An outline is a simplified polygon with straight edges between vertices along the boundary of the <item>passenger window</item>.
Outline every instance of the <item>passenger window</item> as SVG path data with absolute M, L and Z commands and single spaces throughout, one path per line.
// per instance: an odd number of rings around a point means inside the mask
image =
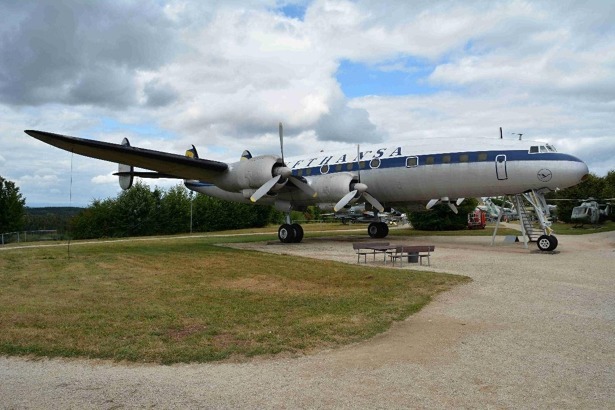
M 337 171 L 341 171 L 342 169 L 342 164 L 338 164 L 335 166 L 335 170 Z
M 468 162 L 469 160 L 469 155 L 467 154 L 460 154 L 459 158 L 459 162 Z
M 485 152 L 481 152 L 479 153 L 478 154 L 478 161 L 486 161 L 487 159 L 487 153 Z
M 433 165 L 434 163 L 434 157 L 432 156 L 428 156 L 425 161 L 426 165 Z
M 451 156 L 449 155 L 443 155 L 442 158 L 442 163 L 446 163 L 447 164 L 451 162 Z
M 373 168 L 379 168 L 381 163 L 380 159 L 378 158 L 374 159 L 373 158 L 370 162 L 370 167 Z
M 414 156 L 410 157 L 409 156 L 406 160 L 406 167 L 417 167 L 418 165 L 418 157 Z
M 329 167 L 326 163 L 325 165 L 323 165 L 320 169 L 321 174 L 327 174 L 329 171 Z
M 349 172 L 350 171 L 353 169 L 353 165 L 355 165 L 351 162 L 349 163 L 347 163 L 346 168 Z

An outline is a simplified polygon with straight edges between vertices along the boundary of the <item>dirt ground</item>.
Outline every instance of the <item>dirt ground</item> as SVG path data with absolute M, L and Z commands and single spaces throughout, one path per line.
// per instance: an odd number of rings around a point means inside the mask
M 558 236 L 559 246 L 556 254 L 542 254 L 519 243 L 505 243 L 499 237 L 493 247 L 486 237 L 417 237 L 388 239 L 393 243 L 436 245 L 430 267 L 407 264 L 402 269 L 434 270 L 470 276 L 474 281 L 440 295 L 422 311 L 395 325 L 387 332 L 365 342 L 296 358 L 258 359 L 247 363 L 199 364 L 166 366 L 118 364 L 83 360 L 32 360 L 0 356 L 0 408 L 297 408 L 615 408 L 615 231 L 581 236 Z M 362 237 L 357 233 L 344 240 L 307 239 L 301 244 L 285 245 L 261 243 L 236 245 L 261 251 L 330 259 L 356 264 L 351 242 Z

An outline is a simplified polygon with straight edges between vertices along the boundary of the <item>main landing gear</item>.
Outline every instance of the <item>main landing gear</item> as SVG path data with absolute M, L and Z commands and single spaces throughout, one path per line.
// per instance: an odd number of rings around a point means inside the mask
M 303 240 L 304 233 L 303 229 L 299 223 L 291 223 L 290 219 L 290 215 L 287 215 L 286 222 L 279 227 L 278 232 L 278 238 L 283 243 L 299 243 Z M 384 222 L 371 222 L 368 227 L 368 233 L 371 238 L 385 238 L 389 232 L 389 226 Z
M 281 242 L 286 243 L 298 243 L 302 241 L 304 234 L 303 229 L 300 224 L 294 223 L 290 224 L 286 223 L 280 226 L 278 230 L 278 237 Z
M 388 235 L 389 231 L 389 229 L 387 224 L 383 222 L 371 222 L 368 227 L 368 233 L 371 238 L 384 238 Z

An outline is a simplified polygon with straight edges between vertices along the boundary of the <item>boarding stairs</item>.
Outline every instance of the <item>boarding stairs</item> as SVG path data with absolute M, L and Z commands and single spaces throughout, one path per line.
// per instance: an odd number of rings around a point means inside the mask
M 518 216 L 520 224 L 522 228 L 522 233 L 527 237 L 529 242 L 536 242 L 543 233 L 542 229 L 535 226 L 533 222 L 537 219 L 536 216 L 535 209 L 528 207 L 526 202 L 524 199 L 524 194 L 517 194 L 511 198 Z
M 513 204 L 519 218 L 525 248 L 528 248 L 528 242 L 536 242 L 543 235 L 551 235 L 552 232 L 549 212 L 546 202 L 544 198 L 544 192 L 533 190 L 521 194 L 511 195 L 508 198 Z M 501 207 L 492 238 L 492 246 L 494 243 L 496 234 L 503 215 L 503 210 Z

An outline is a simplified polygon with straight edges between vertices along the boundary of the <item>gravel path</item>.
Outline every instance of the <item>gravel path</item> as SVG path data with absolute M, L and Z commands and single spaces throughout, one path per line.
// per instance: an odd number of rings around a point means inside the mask
M 413 269 L 434 270 L 469 275 L 474 281 L 443 294 L 419 313 L 394 326 L 389 331 L 366 342 L 298 358 L 259 359 L 246 363 L 205 364 L 164 366 L 119 364 L 80 360 L 34 360 L 0 357 L 0 408 L 7 408 L 263 408 L 450 408 L 454 407 L 509 408 L 615 408 L 615 231 L 581 236 L 559 236 L 559 254 L 541 254 L 523 249 L 521 244 L 497 244 L 491 248 L 488 238 L 464 237 L 394 238 L 392 242 L 436 244 L 431 268 L 412 265 Z M 307 240 L 299 245 L 244 244 L 240 246 L 269 252 L 308 255 L 356 263 L 350 242 Z

